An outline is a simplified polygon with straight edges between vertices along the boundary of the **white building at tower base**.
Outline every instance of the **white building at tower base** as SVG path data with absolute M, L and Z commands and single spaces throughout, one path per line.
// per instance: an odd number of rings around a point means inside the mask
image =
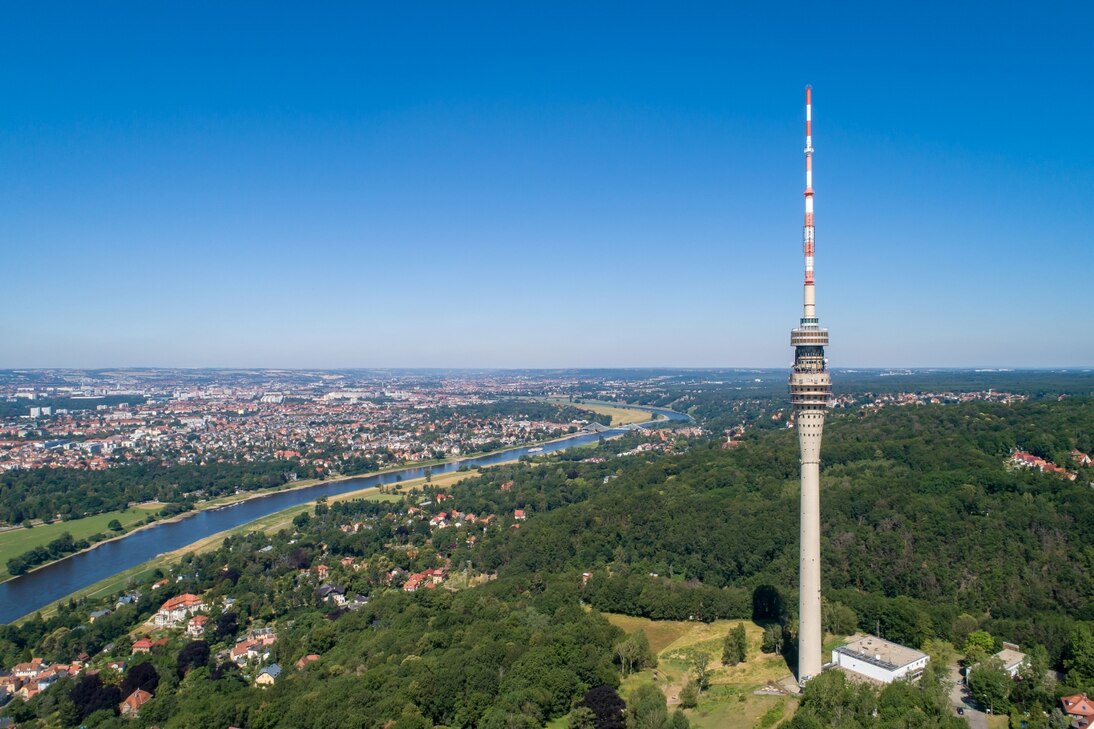
M 894 643 L 871 635 L 857 635 L 851 637 L 848 643 L 833 650 L 831 666 L 874 681 L 887 684 L 900 679 L 914 679 L 920 675 L 929 661 L 929 656 L 921 651 Z

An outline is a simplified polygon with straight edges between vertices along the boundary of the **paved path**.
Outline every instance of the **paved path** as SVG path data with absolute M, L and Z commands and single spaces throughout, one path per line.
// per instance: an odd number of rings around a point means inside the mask
M 948 678 L 952 684 L 950 695 L 951 702 L 955 710 L 959 707 L 964 708 L 964 718 L 972 729 L 988 729 L 987 715 L 975 708 L 975 704 L 969 696 L 963 682 L 959 667 L 955 664 L 950 665 Z

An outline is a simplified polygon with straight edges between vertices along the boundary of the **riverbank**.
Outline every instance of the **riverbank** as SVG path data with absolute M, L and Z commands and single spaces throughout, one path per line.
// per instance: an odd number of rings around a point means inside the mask
M 20 526 L 0 531 L 0 583 L 13 577 L 7 570 L 8 561 L 38 548 L 43 548 L 66 533 L 70 533 L 74 541 L 88 540 L 95 535 L 103 535 L 94 544 L 102 543 L 131 532 L 145 524 L 148 517 L 156 510 L 162 508 L 163 504 L 158 502 L 133 504 L 124 509 L 96 514 L 69 521 L 54 521 L 47 523 L 40 523 L 30 528 Z M 119 531 L 112 530 L 109 525 L 116 520 L 123 528 Z M 28 572 L 58 560 L 50 560 L 34 567 Z
M 231 535 L 260 531 L 271 534 L 291 525 L 292 519 L 300 513 L 312 511 L 319 500 L 313 500 L 281 510 L 239 526 L 205 537 L 183 547 L 170 551 L 54 601 L 34 612 L 23 616 L 12 622 L 19 625 L 37 613 L 46 618 L 55 613 L 59 604 L 74 599 L 96 599 L 122 591 L 130 585 L 148 578 L 158 569 L 165 572 L 188 554 L 199 554 L 217 549 Z M 457 471 L 431 477 L 429 481 L 424 477 L 410 479 L 389 487 L 392 491 L 382 494 L 379 486 L 372 486 L 327 498 L 327 503 L 369 498 L 397 500 L 411 490 L 428 485 L 432 487 L 449 487 L 478 474 L 479 468 L 462 471 Z

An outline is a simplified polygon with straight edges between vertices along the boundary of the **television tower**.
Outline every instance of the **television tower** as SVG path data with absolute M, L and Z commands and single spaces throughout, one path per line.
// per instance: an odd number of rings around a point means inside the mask
M 812 172 L 811 87 L 806 85 L 806 145 L 804 150 L 806 166 L 804 237 L 805 274 L 804 281 L 804 310 L 798 327 L 791 331 L 791 344 L 795 349 L 795 359 L 789 381 L 791 401 L 795 409 L 801 462 L 800 540 L 800 586 L 798 654 L 798 681 L 803 684 L 822 671 L 822 658 L 820 552 L 820 492 L 819 473 L 822 432 L 831 389 L 830 375 L 827 370 L 824 348 L 828 343 L 828 330 L 820 327 L 815 308 L 814 255 L 814 225 Z

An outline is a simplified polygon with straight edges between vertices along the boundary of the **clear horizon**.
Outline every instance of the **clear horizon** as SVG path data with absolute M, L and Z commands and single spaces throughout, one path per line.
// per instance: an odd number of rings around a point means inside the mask
M 831 368 L 1083 369 L 1094 365 L 1085 265 L 1090 200 L 1094 198 L 1094 151 L 1086 142 L 1093 77 L 1086 50 L 1094 9 L 1084 4 L 884 7 L 860 2 L 816 14 L 808 5 L 753 7 L 561 4 L 538 10 L 499 4 L 432 8 L 430 14 L 346 4 L 305 13 L 286 6 L 194 4 L 181 9 L 125 4 L 110 7 L 7 7 L 0 33 L 0 235 L 8 314 L 0 318 L 0 368 L 466 369 L 787 368 L 793 360 L 788 334 L 801 314 L 804 85 L 813 85 L 818 315 L 831 334 Z

